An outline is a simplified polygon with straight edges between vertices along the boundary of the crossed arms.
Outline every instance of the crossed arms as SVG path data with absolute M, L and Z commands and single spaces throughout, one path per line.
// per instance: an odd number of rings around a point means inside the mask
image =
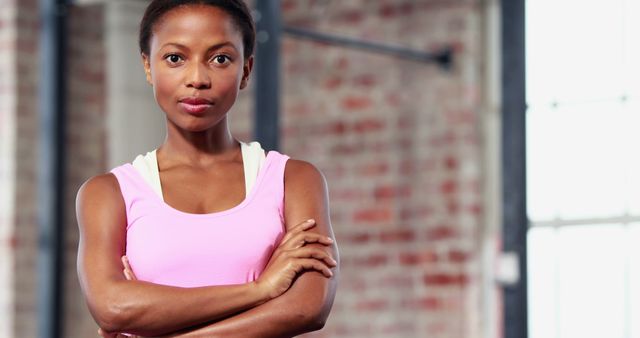
M 328 240 L 334 238 L 330 223 L 326 181 L 320 172 L 308 162 L 289 159 L 285 171 L 285 220 L 287 234 L 271 259 L 264 272 L 256 282 L 241 285 L 188 288 L 169 287 L 125 278 L 120 258 L 125 253 L 126 221 L 124 206 L 117 181 L 113 175 L 109 174 L 93 177 L 82 186 L 77 196 L 77 212 L 80 235 L 78 258 L 78 274 L 91 314 L 105 332 L 126 332 L 142 336 L 205 337 L 288 337 L 322 328 L 327 318 L 335 296 L 339 261 L 337 247 Z M 311 217 L 316 223 L 304 225 L 303 221 Z

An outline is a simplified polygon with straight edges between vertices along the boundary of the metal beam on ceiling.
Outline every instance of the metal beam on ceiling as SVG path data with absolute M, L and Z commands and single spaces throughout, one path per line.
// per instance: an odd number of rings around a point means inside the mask
M 283 28 L 284 33 L 296 38 L 305 39 L 317 42 L 348 48 L 357 49 L 369 52 L 390 55 L 413 61 L 428 63 L 435 63 L 444 69 L 450 69 L 453 58 L 453 51 L 451 47 L 446 47 L 439 51 L 434 53 L 429 53 L 422 51 L 393 45 L 342 36 L 329 34 L 311 30 L 289 26 Z

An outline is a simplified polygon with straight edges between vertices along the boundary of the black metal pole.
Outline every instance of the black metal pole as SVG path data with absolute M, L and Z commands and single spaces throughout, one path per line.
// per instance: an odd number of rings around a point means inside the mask
M 254 132 L 257 140 L 262 144 L 263 148 L 275 150 L 279 149 L 279 117 L 280 95 L 280 47 L 281 33 L 280 0 L 258 0 L 256 4 L 257 46 L 254 72 L 255 78 L 255 106 L 254 110 L 255 118 Z
M 41 42 L 40 115 L 40 157 L 38 163 L 38 221 L 39 225 L 38 260 L 38 338 L 55 338 L 62 337 L 63 289 L 62 285 L 63 267 L 63 220 L 65 179 L 64 181 L 65 157 L 64 151 L 65 143 L 65 85 L 64 76 L 66 67 L 64 54 L 66 45 L 65 37 L 66 15 L 66 0 L 40 0 L 41 18 L 42 25 Z
M 503 287 L 504 307 L 504 338 L 526 338 L 528 334 L 527 285 L 527 238 L 528 220 L 526 210 L 526 146 L 525 142 L 526 122 L 525 53 L 525 0 L 508 0 L 501 3 L 502 37 L 502 158 L 503 182 L 503 251 L 518 254 L 519 282 Z

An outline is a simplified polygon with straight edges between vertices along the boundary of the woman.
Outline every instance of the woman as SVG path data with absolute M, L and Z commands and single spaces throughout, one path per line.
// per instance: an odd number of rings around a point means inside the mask
M 332 305 L 335 293 L 339 259 L 330 223 L 326 181 L 313 165 L 273 151 L 267 153 L 251 188 L 247 184 L 247 163 L 243 146 L 230 135 L 227 114 L 235 102 L 239 90 L 246 87 L 253 64 L 254 26 L 246 5 L 240 0 L 183 1 L 155 0 L 147 8 L 140 27 L 140 46 L 147 80 L 152 86 L 157 103 L 166 115 L 167 132 L 165 141 L 153 154 L 157 180 L 155 188 L 139 169 L 128 163 L 88 180 L 79 190 L 76 205 L 80 236 L 78 259 L 78 274 L 89 309 L 104 336 L 117 336 L 121 333 L 144 336 L 217 337 L 288 337 L 322 328 Z

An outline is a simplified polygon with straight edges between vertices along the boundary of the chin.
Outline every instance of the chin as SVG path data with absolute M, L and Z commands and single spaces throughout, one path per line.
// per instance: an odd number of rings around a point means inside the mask
M 219 123 L 221 119 L 216 120 L 211 118 L 187 118 L 183 119 L 177 123 L 175 123 L 179 128 L 185 131 L 192 132 L 200 132 L 205 131 L 214 127 Z

